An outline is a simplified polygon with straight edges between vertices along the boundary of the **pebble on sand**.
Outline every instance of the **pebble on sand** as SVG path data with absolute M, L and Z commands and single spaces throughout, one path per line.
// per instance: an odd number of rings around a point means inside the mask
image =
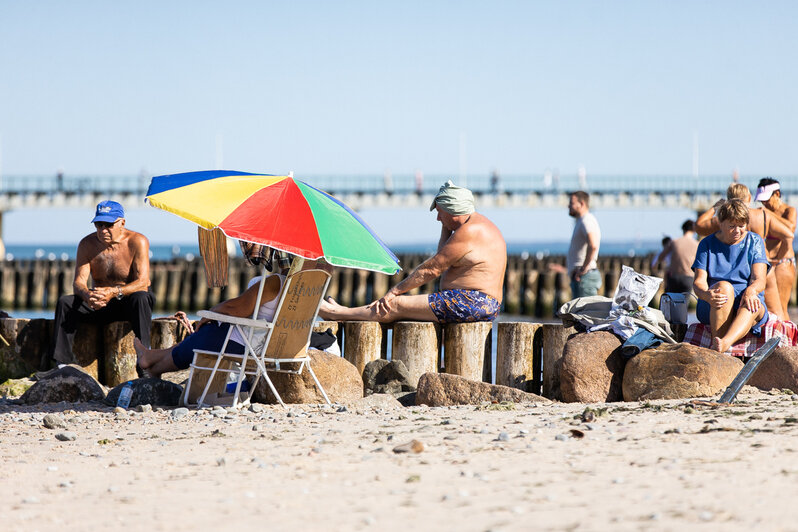
M 409 442 L 397 446 L 393 448 L 393 452 L 398 454 L 405 453 L 422 453 L 425 449 L 425 445 L 420 441 L 414 439 Z
M 77 435 L 73 432 L 67 431 L 64 432 L 56 433 L 55 438 L 61 441 L 74 441 L 77 439 Z

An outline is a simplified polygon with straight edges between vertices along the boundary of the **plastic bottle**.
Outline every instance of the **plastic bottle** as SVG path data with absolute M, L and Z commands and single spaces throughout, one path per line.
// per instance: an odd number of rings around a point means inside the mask
M 238 380 L 238 376 L 240 369 L 240 364 L 234 363 L 232 368 L 234 371 L 229 372 L 227 377 L 226 384 L 225 393 L 234 393 L 237 385 Z M 249 391 L 250 387 L 249 381 L 245 378 L 242 381 L 240 391 L 245 392 Z
M 126 409 L 128 408 L 132 397 L 133 389 L 132 385 L 132 381 L 128 381 L 124 386 L 120 392 L 119 397 L 117 402 L 117 406 Z

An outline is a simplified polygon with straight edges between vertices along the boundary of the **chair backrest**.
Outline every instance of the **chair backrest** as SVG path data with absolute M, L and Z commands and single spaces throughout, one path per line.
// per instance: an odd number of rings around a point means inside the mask
M 268 344 L 265 356 L 269 358 L 292 358 L 304 356 L 307 350 L 314 322 L 323 297 L 330 279 L 330 274 L 322 270 L 315 269 L 300 271 L 289 275 L 284 284 L 283 291 L 273 322 L 273 326 L 268 339 Z

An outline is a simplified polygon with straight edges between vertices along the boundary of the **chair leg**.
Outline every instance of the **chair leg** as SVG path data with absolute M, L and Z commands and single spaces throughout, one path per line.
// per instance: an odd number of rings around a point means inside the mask
M 189 394 L 194 373 L 195 368 L 191 364 L 188 378 L 182 397 L 182 404 L 187 407 L 190 406 L 189 401 Z
M 278 400 L 281 405 L 285 408 L 287 408 L 287 407 L 283 401 L 280 396 L 268 375 L 266 372 L 261 372 L 263 373 L 263 377 L 274 395 Z
M 324 389 L 320 383 L 311 367 L 310 363 L 308 363 L 307 368 L 311 375 L 316 385 L 321 392 L 327 404 L 330 405 L 331 403 Z
M 199 409 L 203 406 L 203 402 L 212 384 L 218 368 L 222 360 L 222 356 L 218 356 L 213 368 L 211 371 L 211 374 L 199 399 L 197 405 Z

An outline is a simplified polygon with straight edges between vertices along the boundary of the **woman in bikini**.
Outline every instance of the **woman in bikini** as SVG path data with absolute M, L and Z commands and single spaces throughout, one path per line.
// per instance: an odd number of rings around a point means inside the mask
M 792 247 L 793 231 L 780 218 L 769 213 L 765 208 L 749 208 L 749 219 L 748 230 L 757 234 L 765 240 L 782 243 L 786 246 Z M 767 277 L 767 281 L 764 296 L 769 313 L 783 321 L 789 320 L 786 307 L 782 306 L 781 299 L 775 273 L 775 268 L 770 268 Z M 701 236 L 706 236 L 717 232 L 720 227 L 715 212 L 726 201 L 722 200 L 699 216 L 696 222 L 696 232 Z M 734 183 L 727 188 L 727 199 L 741 199 L 747 206 L 751 201 L 751 193 L 745 185 L 738 183 Z
M 782 307 L 786 313 L 789 304 L 796 275 L 796 262 L 792 238 L 783 240 L 768 236 L 765 242 L 769 260 L 772 264 Z M 761 202 L 764 208 L 776 217 L 794 234 L 798 215 L 795 208 L 787 205 L 782 201 L 779 182 L 771 178 L 762 178 L 758 185 L 755 200 Z

